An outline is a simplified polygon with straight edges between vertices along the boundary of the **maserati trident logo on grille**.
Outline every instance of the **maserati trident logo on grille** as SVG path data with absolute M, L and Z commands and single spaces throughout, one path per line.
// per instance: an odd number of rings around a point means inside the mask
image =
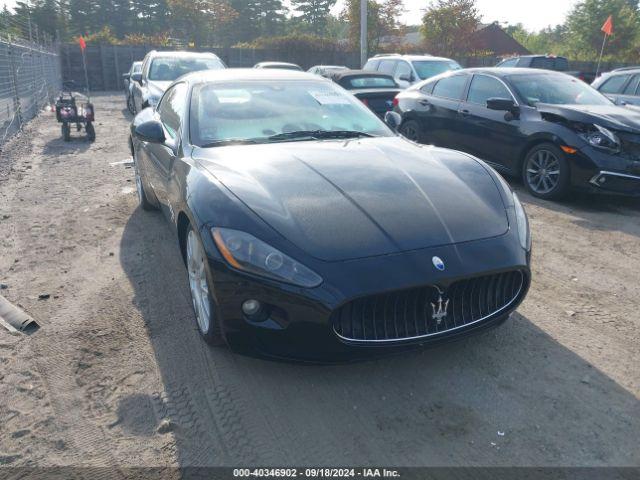
M 436 269 L 437 269 L 440 271 L 444 271 L 445 269 L 445 265 L 441 258 L 437 256 L 433 256 L 435 257 L 432 257 L 432 262 Z
M 444 292 L 439 290 L 439 296 L 437 304 L 431 303 L 432 311 L 432 319 L 436 321 L 439 326 L 443 319 L 447 318 L 448 312 L 449 299 L 443 299 Z

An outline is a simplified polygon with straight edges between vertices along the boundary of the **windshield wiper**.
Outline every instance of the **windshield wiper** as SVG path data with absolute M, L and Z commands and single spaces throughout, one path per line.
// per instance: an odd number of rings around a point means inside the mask
M 252 144 L 256 144 L 264 142 L 264 139 L 255 139 L 251 138 L 247 139 L 241 138 L 232 138 L 228 139 L 224 139 L 213 141 L 199 146 L 202 148 L 208 148 L 226 145 L 233 145 Z
M 374 135 L 364 132 L 352 130 L 302 130 L 296 131 L 282 133 L 269 136 L 266 140 L 275 141 L 293 139 L 300 139 L 304 138 L 319 139 L 351 138 L 366 137 L 374 137 Z

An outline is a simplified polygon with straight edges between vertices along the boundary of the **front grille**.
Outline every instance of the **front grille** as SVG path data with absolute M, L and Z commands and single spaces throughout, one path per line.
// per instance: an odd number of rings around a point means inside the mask
M 431 336 L 458 329 L 489 318 L 505 310 L 519 299 L 523 292 L 526 278 L 522 271 L 510 271 L 502 273 L 460 280 L 453 283 L 445 289 L 434 286 L 428 286 L 365 297 L 353 300 L 337 309 L 332 315 L 332 322 L 335 333 L 342 338 L 348 340 L 368 342 L 390 342 Z

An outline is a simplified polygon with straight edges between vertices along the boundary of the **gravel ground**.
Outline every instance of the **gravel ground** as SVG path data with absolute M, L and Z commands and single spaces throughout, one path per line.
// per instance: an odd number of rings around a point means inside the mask
M 491 332 L 456 343 L 386 359 L 338 366 L 307 366 L 254 359 L 204 345 L 195 329 L 186 277 L 173 236 L 160 214 L 137 209 L 132 169 L 110 163 L 128 159 L 126 114 L 121 94 L 96 96 L 97 141 L 91 145 L 76 133 L 72 143 L 63 142 L 53 114 L 45 112 L 4 148 L 0 162 L 0 282 L 8 285 L 0 293 L 29 312 L 43 326 L 32 335 L 12 335 L 0 328 L 0 465 L 166 466 L 217 465 L 418 465 L 557 466 L 640 466 L 640 314 L 638 310 L 640 267 L 640 207 L 638 201 L 581 196 L 562 204 L 540 201 L 520 192 L 530 216 L 534 236 L 533 283 L 529 296 L 509 322 Z

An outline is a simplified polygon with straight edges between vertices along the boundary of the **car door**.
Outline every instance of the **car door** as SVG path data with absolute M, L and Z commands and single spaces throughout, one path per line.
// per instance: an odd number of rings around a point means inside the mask
M 425 141 L 440 146 L 454 148 L 459 148 L 459 137 L 461 125 L 458 111 L 460 103 L 465 91 L 469 75 L 465 73 L 461 73 L 443 78 L 437 81 L 428 95 L 421 95 L 415 106 L 415 110 Z
M 621 104 L 623 103 L 629 105 L 640 105 L 639 87 L 640 79 L 640 74 L 634 74 L 631 78 L 617 96 L 617 103 Z
M 459 110 L 462 125 L 460 138 L 462 149 L 492 163 L 510 170 L 515 168 L 518 153 L 526 137 L 520 132 L 520 121 L 517 115 L 510 112 L 491 110 L 487 108 L 487 101 L 491 98 L 500 98 L 513 100 L 517 104 L 516 100 L 507 86 L 499 78 L 483 74 L 474 74 L 469 86 L 466 98 L 460 105 Z
M 413 82 L 413 70 L 408 62 L 403 60 L 399 60 L 394 75 L 394 79 L 399 86 L 403 89 L 408 88 Z
M 164 213 L 169 217 L 173 219 L 173 213 L 168 195 L 168 184 L 180 145 L 180 136 L 184 115 L 187 87 L 186 83 L 178 83 L 170 88 L 163 96 L 155 113 L 157 119 L 162 123 L 166 139 L 165 143 L 148 143 L 147 150 L 152 169 L 153 188 Z
M 601 84 L 598 88 L 599 91 L 615 102 L 619 102 L 620 96 L 624 91 L 627 85 L 631 79 L 632 74 L 621 74 L 619 75 L 613 75 L 608 79 Z

